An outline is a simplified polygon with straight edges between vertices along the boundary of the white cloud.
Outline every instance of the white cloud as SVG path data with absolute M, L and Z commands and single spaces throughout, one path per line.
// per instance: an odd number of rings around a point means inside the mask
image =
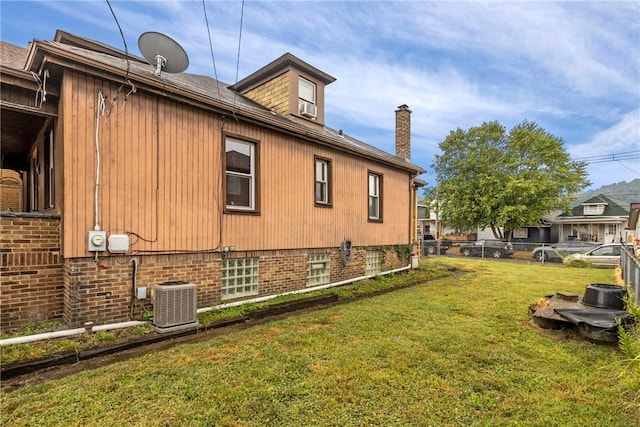
M 570 150 L 575 158 L 582 158 L 607 154 L 621 153 L 636 150 L 640 150 L 640 107 L 621 116 L 618 121 L 609 127 L 595 134 L 589 143 L 573 145 Z
M 288 51 L 338 79 L 327 88 L 327 124 L 389 151 L 393 151 L 394 109 L 405 103 L 411 106 L 415 160 L 424 166 L 438 150 L 437 145 L 452 129 L 469 127 L 496 119 L 508 128 L 526 119 L 536 122 L 564 140 L 571 153 L 586 155 L 600 154 L 604 148 L 618 153 L 638 148 L 640 96 L 640 2 L 530 2 L 508 1 L 485 2 L 293 1 L 254 1 L 245 3 L 239 65 L 238 48 L 242 2 L 206 1 L 218 80 L 228 83 L 241 79 Z M 158 31 L 170 35 L 184 47 L 190 58 L 189 72 L 214 76 L 201 1 L 155 1 L 129 2 L 112 0 L 112 5 L 125 34 L 130 52 L 137 53 L 137 38 L 143 31 Z M 51 39 L 56 27 L 121 48 L 120 35 L 106 3 L 99 1 L 36 2 L 3 4 L 2 39 L 16 37 L 18 30 L 30 36 L 18 44 L 25 45 L 30 38 Z M 21 29 L 3 12 L 21 9 L 28 10 Z

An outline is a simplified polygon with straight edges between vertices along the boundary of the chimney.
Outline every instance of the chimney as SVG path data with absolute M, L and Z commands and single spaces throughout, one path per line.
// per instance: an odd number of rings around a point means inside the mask
M 410 160 L 410 135 L 411 131 L 410 120 L 411 111 L 407 105 L 403 104 L 395 111 L 396 115 L 396 157 L 408 161 Z

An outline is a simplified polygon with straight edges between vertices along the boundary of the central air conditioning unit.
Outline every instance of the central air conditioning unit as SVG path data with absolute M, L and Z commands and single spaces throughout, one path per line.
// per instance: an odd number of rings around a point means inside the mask
M 317 106 L 314 104 L 306 101 L 302 101 L 300 105 L 300 114 L 304 116 L 309 117 L 315 118 L 317 115 Z
M 167 282 L 153 287 L 152 301 L 154 308 L 153 324 L 156 331 L 162 333 L 197 326 L 197 308 L 196 285 L 192 283 L 182 282 Z

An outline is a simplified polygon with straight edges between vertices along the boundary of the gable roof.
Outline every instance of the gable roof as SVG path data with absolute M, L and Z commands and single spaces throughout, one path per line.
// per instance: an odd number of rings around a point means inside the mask
M 629 213 L 627 209 L 624 207 L 625 203 L 612 197 L 607 196 L 603 194 L 599 194 L 586 200 L 579 205 L 571 209 L 571 212 L 564 212 L 558 217 L 580 217 L 584 216 L 584 205 L 605 205 L 604 210 L 602 214 L 598 215 L 587 215 L 587 217 L 627 217 Z
M 240 94 L 230 85 L 207 76 L 187 73 L 172 74 L 163 72 L 160 77 L 154 76 L 155 67 L 147 62 L 100 43 L 58 30 L 55 41 L 34 41 L 27 52 L 26 62 L 19 67 L 26 71 L 38 71 L 43 61 L 63 66 L 74 65 L 76 69 L 120 82 L 124 79 L 132 81 L 139 88 L 147 89 L 172 99 L 184 102 L 252 123 L 292 135 L 300 139 L 348 152 L 418 175 L 425 172 L 422 168 L 350 136 L 325 126 L 317 129 L 312 129 L 278 114 Z M 286 61 L 309 65 L 287 53 L 277 61 Z M 18 61 L 9 61 L 11 65 L 16 66 Z M 331 76 L 324 76 L 330 80 Z

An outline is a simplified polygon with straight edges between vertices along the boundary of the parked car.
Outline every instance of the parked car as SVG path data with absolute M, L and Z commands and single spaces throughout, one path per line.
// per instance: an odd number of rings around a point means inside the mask
M 613 268 L 617 267 L 620 263 L 620 258 L 622 245 L 619 243 L 612 243 L 608 244 L 604 244 L 587 252 L 582 254 L 578 253 L 569 255 L 564 259 L 564 263 L 569 264 L 575 260 L 584 260 L 594 267 Z
M 538 261 L 551 262 L 562 262 L 563 258 L 570 254 L 577 253 L 584 253 L 601 245 L 598 243 L 583 241 L 564 241 L 549 245 L 541 246 L 534 249 L 531 253 L 531 258 L 532 258 Z
M 447 240 L 439 240 L 435 239 L 433 235 L 429 234 L 422 235 L 422 240 L 423 254 L 425 253 L 431 255 L 438 253 L 438 245 L 439 247 L 439 254 L 445 254 L 447 250 L 451 248 L 452 246 L 451 242 Z
M 499 240 L 484 239 L 467 244 L 460 245 L 460 253 L 465 256 L 489 256 L 495 258 L 500 258 L 509 257 L 514 254 L 513 244 Z

